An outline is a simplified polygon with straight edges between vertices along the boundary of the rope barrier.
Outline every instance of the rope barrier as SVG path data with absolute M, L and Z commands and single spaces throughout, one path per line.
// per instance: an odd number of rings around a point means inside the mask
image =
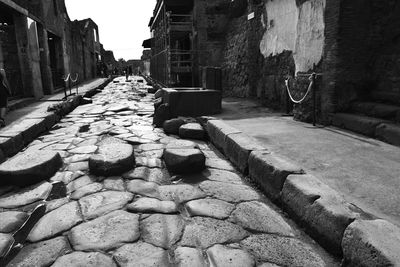
M 79 74 L 77 72 L 75 79 L 70 78 L 72 79 L 70 80 L 74 83 L 77 82 L 78 78 L 79 78 Z
M 309 76 L 310 83 L 307 90 L 305 95 L 299 100 L 295 100 L 293 96 L 290 91 L 289 85 L 289 81 L 290 77 L 288 77 L 285 81 L 286 88 L 288 93 L 289 97 L 293 103 L 298 104 L 300 104 L 305 101 L 307 97 L 310 93 L 313 87 L 314 83 L 314 78 L 316 74 L 314 73 Z

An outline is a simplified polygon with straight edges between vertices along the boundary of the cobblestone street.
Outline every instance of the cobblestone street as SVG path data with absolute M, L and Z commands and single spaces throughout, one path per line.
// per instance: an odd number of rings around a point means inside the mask
M 25 183 L 24 171 L 33 174 L 32 165 L 40 165 L 37 171 L 41 174 L 58 170 L 49 180 L 21 189 L 8 186 L 0 187 L 0 256 L 8 254 L 6 266 L 217 266 L 221 267 L 230 266 L 339 266 L 338 262 L 320 247 L 249 183 L 216 148 L 202 140 L 183 140 L 176 135 L 164 133 L 163 128 L 153 128 L 154 94 L 148 94 L 148 87 L 140 77 L 132 77 L 131 81 L 125 82 L 125 78 L 117 78 L 91 99 L 93 103 L 80 106 L 66 116 L 47 133 L 39 137 L 13 159 L 18 159 L 19 165 L 9 161 L 4 168 L 21 178 L 20 185 Z M 204 155 L 206 168 L 201 173 L 176 175 L 166 168 L 166 153 L 174 153 L 173 161 L 180 157 L 196 160 L 191 153 L 195 150 Z M 190 117 L 187 122 L 195 122 Z

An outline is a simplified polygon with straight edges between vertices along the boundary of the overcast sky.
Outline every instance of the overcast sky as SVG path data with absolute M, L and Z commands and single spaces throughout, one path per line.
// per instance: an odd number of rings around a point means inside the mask
M 143 40 L 150 38 L 150 32 L 148 27 L 148 23 L 152 15 L 157 0 L 65 0 L 68 13 L 71 20 L 91 18 L 99 26 L 100 41 L 106 50 L 113 50 L 116 59 L 123 58 L 126 60 L 133 59 L 140 59 L 143 49 L 142 44 Z

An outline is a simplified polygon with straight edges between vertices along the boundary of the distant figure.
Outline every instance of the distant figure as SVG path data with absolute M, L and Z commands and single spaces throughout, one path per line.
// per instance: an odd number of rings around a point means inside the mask
M 4 69 L 0 69 L 0 127 L 5 127 L 5 117 L 7 109 L 7 99 L 10 95 L 11 97 L 11 92 L 9 84 L 7 79 L 5 70 Z
M 129 74 L 131 77 L 133 73 L 132 69 L 132 66 L 129 66 L 128 71 L 129 69 Z
M 130 68 L 126 67 L 124 72 L 125 72 L 126 77 L 126 81 L 128 81 L 129 77 L 129 69 Z

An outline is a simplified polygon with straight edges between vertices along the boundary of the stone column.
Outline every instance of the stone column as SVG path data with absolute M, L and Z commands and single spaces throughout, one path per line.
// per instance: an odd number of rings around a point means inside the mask
M 42 77 L 42 81 L 44 94 L 50 94 L 54 93 L 54 88 L 50 63 L 50 54 L 48 42 L 48 34 L 46 29 L 40 24 L 38 24 L 38 35 L 39 39 L 40 55 L 40 64 Z
M 32 82 L 33 93 L 35 98 L 38 99 L 42 98 L 44 94 L 43 91 L 42 79 L 40 61 L 39 42 L 37 28 L 37 24 L 34 20 L 28 19 L 28 33 L 29 47 L 29 51 L 31 58 L 31 60 Z

